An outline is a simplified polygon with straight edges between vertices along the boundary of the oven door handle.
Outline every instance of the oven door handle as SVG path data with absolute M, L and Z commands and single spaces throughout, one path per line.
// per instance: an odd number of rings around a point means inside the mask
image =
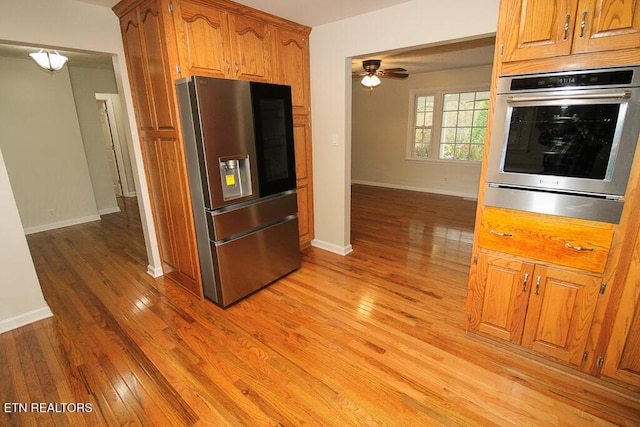
M 557 95 L 543 96 L 544 95 L 536 96 L 511 96 L 507 97 L 507 102 L 509 103 L 542 101 L 559 100 L 574 100 L 607 99 L 627 99 L 631 98 L 631 91 L 622 91 L 620 92 L 597 93 L 587 94 Z

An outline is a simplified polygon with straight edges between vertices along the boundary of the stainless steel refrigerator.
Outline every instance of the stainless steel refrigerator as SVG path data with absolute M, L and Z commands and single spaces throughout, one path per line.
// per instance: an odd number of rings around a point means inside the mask
M 197 244 L 204 295 L 220 306 L 226 307 L 296 269 L 300 266 L 300 250 L 299 246 L 291 94 L 290 86 L 194 76 L 176 81 L 176 85 Z

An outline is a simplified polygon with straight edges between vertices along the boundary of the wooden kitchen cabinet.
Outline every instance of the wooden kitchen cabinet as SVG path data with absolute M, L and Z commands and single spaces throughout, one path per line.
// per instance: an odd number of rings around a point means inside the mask
M 613 225 L 592 221 L 566 218 L 493 207 L 485 207 L 478 232 L 478 243 L 480 247 L 564 266 L 600 273 L 604 272 L 613 236 Z
M 529 348 L 541 354 L 576 365 L 581 365 L 587 342 L 588 336 L 602 281 L 600 276 L 588 273 L 535 263 L 532 261 L 480 252 L 478 260 L 476 287 L 473 291 L 474 298 L 469 315 L 470 329 Z
M 199 297 L 203 297 L 186 169 L 175 92 L 175 80 L 192 75 L 199 75 L 286 84 L 292 87 L 294 112 L 300 243 L 302 247 L 308 246 L 314 237 L 309 90 L 309 28 L 230 1 L 222 0 L 123 0 L 113 8 L 120 22 L 145 170 L 151 201 L 155 227 L 165 274 Z
M 229 12 L 222 8 L 216 7 L 201 1 L 186 1 L 182 0 L 173 6 L 177 37 L 184 67 L 183 74 L 188 75 L 200 75 L 266 82 L 271 82 L 271 54 L 272 48 L 270 24 L 265 21 Z
M 602 369 L 600 373 L 602 377 L 620 381 L 633 387 L 636 392 L 640 392 L 640 235 L 636 233 L 631 264 L 627 273 L 625 283 L 613 325 L 612 332 L 605 355 L 600 362 Z
M 311 174 L 312 169 L 310 152 L 312 148 L 311 145 L 311 132 L 310 123 L 308 115 L 299 115 L 294 117 L 294 132 L 295 154 L 296 159 L 305 159 L 305 161 L 296 161 L 296 178 L 298 213 L 298 222 L 300 243 L 301 247 L 309 246 L 313 235 L 313 187 Z
M 640 10 L 636 0 L 510 0 L 502 2 L 501 13 L 507 18 L 502 21 L 505 25 L 499 31 L 501 43 L 502 62 L 509 62 L 563 56 L 573 54 L 630 49 L 638 49 L 640 45 Z
M 640 149 L 636 151 L 624 198 L 624 208 L 619 223 L 611 224 L 485 206 L 486 158 L 481 173 L 464 324 L 468 331 L 522 348 L 528 348 L 545 357 L 545 363 L 555 367 L 562 365 L 561 371 L 570 375 L 569 366 L 637 393 L 640 391 L 640 243 Z M 640 64 L 640 6 L 637 0 L 500 0 L 494 66 L 492 75 L 491 104 L 495 102 L 498 77 L 504 75 L 538 73 L 635 65 Z M 492 143 L 491 124 L 487 130 L 485 152 Z M 505 118 L 494 117 L 495 109 L 490 108 L 489 123 Z
M 292 87 L 292 97 L 293 111 L 294 115 L 303 115 L 308 116 L 310 113 L 310 91 L 309 50 L 308 33 L 296 31 L 281 27 L 275 27 L 275 34 L 274 55 L 275 59 L 277 71 L 274 78 L 274 83 L 289 85 Z
M 533 274 L 530 289 L 530 298 L 522 341 L 522 345 L 535 351 L 578 366 L 582 363 L 595 309 L 602 283 L 602 277 L 593 275 L 583 272 L 572 271 L 545 265 L 536 265 Z
M 138 124 L 141 148 L 153 211 L 153 216 L 165 274 L 196 295 L 202 296 L 197 259 L 195 251 L 195 239 L 184 170 L 184 158 L 179 136 L 171 73 L 168 67 L 169 59 L 165 50 L 167 17 L 161 1 L 149 0 L 139 3 L 124 14 L 120 20 Z
M 472 290 L 474 297 L 469 315 L 470 328 L 491 336 L 517 344 L 521 343 L 530 291 L 530 281 L 532 280 L 534 265 L 514 258 L 489 255 L 483 252 L 479 254 L 478 260 L 476 288 Z

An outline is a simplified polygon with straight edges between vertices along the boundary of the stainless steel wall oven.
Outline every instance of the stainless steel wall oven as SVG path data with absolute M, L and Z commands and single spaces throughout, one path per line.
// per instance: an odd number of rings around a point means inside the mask
M 640 66 L 499 77 L 486 176 L 488 185 L 485 195 L 485 205 L 615 223 L 619 222 L 623 204 L 623 200 L 640 130 Z

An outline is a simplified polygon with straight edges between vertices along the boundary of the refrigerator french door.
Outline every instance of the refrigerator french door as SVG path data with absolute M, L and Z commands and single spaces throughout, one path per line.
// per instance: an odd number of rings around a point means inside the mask
M 204 295 L 220 306 L 226 307 L 296 269 L 300 266 L 292 112 L 290 86 L 194 76 L 176 81 L 176 85 L 197 243 Z

